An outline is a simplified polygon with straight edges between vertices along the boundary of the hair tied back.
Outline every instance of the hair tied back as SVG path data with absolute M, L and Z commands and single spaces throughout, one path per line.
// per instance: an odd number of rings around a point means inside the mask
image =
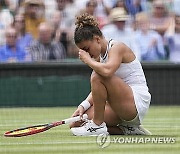
M 93 26 L 98 27 L 98 23 L 96 19 L 92 16 L 87 13 L 85 13 L 81 15 L 76 18 L 76 20 L 75 24 L 77 29 L 82 29 L 84 27 L 89 26 Z

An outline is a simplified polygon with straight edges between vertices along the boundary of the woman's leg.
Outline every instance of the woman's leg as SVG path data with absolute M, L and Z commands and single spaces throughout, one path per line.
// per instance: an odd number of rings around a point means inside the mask
M 104 120 L 105 122 L 105 118 L 104 114 L 106 101 L 108 101 L 109 104 L 114 112 L 118 117 L 120 119 L 128 120 L 132 120 L 137 114 L 137 112 L 134 101 L 133 93 L 131 89 L 123 80 L 118 77 L 114 75 L 114 76 L 108 78 L 104 77 L 101 76 L 96 73 L 93 73 L 91 77 L 91 89 L 93 100 L 94 110 L 93 121 L 98 125 L 100 125 Z
M 104 120 L 107 125 L 108 129 L 108 132 L 112 135 L 121 135 L 123 134 L 122 130 L 118 127 L 117 128 L 117 124 L 121 123 L 121 119 L 119 119 L 119 118 L 112 109 L 108 103 L 106 103 L 104 115 Z M 94 107 L 92 106 L 84 113 L 88 114 L 88 119 L 92 120 L 91 119 L 93 118 L 94 112 Z M 75 122 L 70 124 L 70 128 L 77 127 L 81 126 L 83 122 L 83 121 L 79 122 Z
M 126 120 L 131 120 L 135 118 L 137 114 L 136 108 L 135 106 L 133 94 L 131 88 L 121 79 L 116 76 L 113 76 L 109 78 L 106 78 L 102 77 L 95 73 L 93 73 L 91 77 L 91 89 L 93 100 L 93 106 L 89 108 L 86 112 L 88 115 L 89 119 L 93 119 L 94 123 L 98 124 L 99 125 L 103 122 L 105 122 L 108 128 L 108 132 L 111 134 L 122 134 L 122 132 L 117 126 L 117 124 L 121 123 L 121 119 Z M 82 123 L 83 122 L 77 122 L 70 125 L 70 128 L 75 127 L 79 127 Z
M 117 123 L 118 125 L 121 121 L 121 119 L 119 119 L 119 118 L 114 112 L 111 108 L 109 104 L 107 103 L 106 103 L 104 115 L 104 119 L 108 127 L 112 127 L 117 126 Z M 93 119 L 94 111 L 94 106 L 92 106 L 84 113 L 88 114 L 88 119 L 91 119 L 89 120 Z M 79 127 L 83 122 L 82 120 L 81 122 L 77 122 L 70 124 L 70 128 L 75 127 Z

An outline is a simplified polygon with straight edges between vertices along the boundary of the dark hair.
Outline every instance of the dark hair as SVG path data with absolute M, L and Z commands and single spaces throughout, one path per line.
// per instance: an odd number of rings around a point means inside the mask
M 98 23 L 96 19 L 92 16 L 87 13 L 81 15 L 76 18 L 76 22 L 75 23 L 76 27 L 74 35 L 74 40 L 76 44 L 77 44 L 83 41 L 88 40 L 92 40 L 94 35 L 101 36 L 102 36 L 102 32 L 100 30 L 98 26 Z
M 96 7 L 97 7 L 97 2 L 95 1 L 89 1 L 86 3 L 86 7 L 92 6 L 92 5 Z
M 4 7 L 8 7 L 7 2 L 4 0 L 0 0 L 0 10 Z

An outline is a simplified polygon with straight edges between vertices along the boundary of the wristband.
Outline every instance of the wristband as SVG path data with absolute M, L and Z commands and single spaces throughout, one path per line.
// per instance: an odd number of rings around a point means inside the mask
M 85 111 L 89 109 L 91 105 L 88 100 L 84 100 L 79 106 L 82 106 L 83 107 Z

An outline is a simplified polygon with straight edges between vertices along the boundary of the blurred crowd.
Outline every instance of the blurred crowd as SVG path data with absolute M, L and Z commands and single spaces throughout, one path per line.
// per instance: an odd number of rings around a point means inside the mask
M 180 62 L 180 0 L 0 0 L 0 63 L 13 62 L 32 62 L 39 61 L 37 62 L 53 60 L 59 61 L 66 58 L 78 58 L 78 50 L 73 40 L 75 25 L 74 25 L 76 16 L 86 12 L 96 17 L 99 23 L 99 27 L 102 31 L 106 39 L 113 39 L 127 44 L 134 52 L 140 61 L 146 61 L 151 62 L 160 61 L 164 61 L 164 60 L 177 63 Z

